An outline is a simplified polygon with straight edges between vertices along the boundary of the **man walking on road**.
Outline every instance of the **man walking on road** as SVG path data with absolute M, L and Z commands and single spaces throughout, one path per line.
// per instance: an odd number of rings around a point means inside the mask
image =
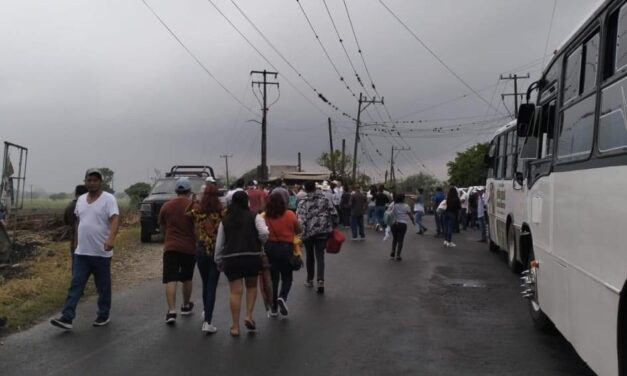
M 255 181 L 251 181 L 248 188 L 245 192 L 248 194 L 250 210 L 254 213 L 257 214 L 264 210 L 266 198 L 266 194 L 262 190 L 258 189 L 257 185 Z
M 437 209 L 440 204 L 445 198 L 445 196 L 441 187 L 437 187 L 436 192 L 432 198 L 432 206 L 435 218 L 436 225 L 437 229 L 437 233 L 434 235 L 437 237 L 441 236 L 443 228 L 442 223 L 443 218 L 441 214 L 438 214 Z
M 164 235 L 163 276 L 163 282 L 166 286 L 166 297 L 169 311 L 166 315 L 166 324 L 175 324 L 177 318 L 176 307 L 176 291 L 178 281 L 183 283 L 183 304 L 181 308 L 181 315 L 190 315 L 194 306 L 191 301 L 193 272 L 196 262 L 196 247 L 193 218 L 185 214 L 191 202 L 189 197 L 191 190 L 191 182 L 186 178 L 179 178 L 176 183 L 176 189 L 177 197 L 165 203 L 161 209 L 159 216 L 159 222 L 161 230 Z
M 351 221 L 352 239 L 357 240 L 358 231 L 361 240 L 365 240 L 364 221 L 364 216 L 366 212 L 367 208 L 367 200 L 366 196 L 362 193 L 358 185 L 354 185 L 352 193 L 349 200 L 349 206 Z
M 73 262 L 72 280 L 60 319 L 51 319 L 51 324 L 66 330 L 72 329 L 72 323 L 75 317 L 75 310 L 90 275 L 94 274 L 94 280 L 98 294 L 98 308 L 96 320 L 93 322 L 93 326 L 103 326 L 108 324 L 110 319 L 111 297 L 111 260 L 114 243 L 119 227 L 119 209 L 115 198 L 112 194 L 103 191 L 103 182 L 102 173 L 96 169 L 90 169 L 86 171 L 85 182 L 88 193 L 79 197 L 77 201 L 75 211 L 78 221 L 78 239 Z

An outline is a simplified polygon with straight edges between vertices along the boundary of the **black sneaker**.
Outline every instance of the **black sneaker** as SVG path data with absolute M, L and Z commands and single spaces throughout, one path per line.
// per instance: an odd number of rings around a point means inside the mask
M 95 327 L 100 327 L 109 324 L 110 320 L 108 317 L 97 317 L 95 321 L 91 324 Z
M 317 293 L 322 294 L 324 293 L 324 280 L 318 280 L 317 282 L 317 286 L 316 291 Z
M 72 321 L 66 319 L 62 317 L 58 319 L 51 319 L 50 323 L 54 326 L 58 327 L 65 330 L 71 330 L 72 328 Z
M 193 302 L 190 302 L 186 305 L 181 307 L 181 315 L 186 316 L 191 315 L 194 306 Z
M 278 307 L 281 314 L 281 315 L 286 316 L 288 315 L 288 309 L 285 300 L 282 298 L 278 298 L 277 301 Z
M 395 255 L 396 254 L 392 253 L 390 255 L 390 260 L 394 260 L 395 259 Z
M 396 259 L 396 261 L 402 261 L 402 257 L 401 256 L 397 256 Z
M 176 322 L 177 314 L 175 313 L 167 313 L 166 316 L 165 322 L 169 325 L 174 325 Z

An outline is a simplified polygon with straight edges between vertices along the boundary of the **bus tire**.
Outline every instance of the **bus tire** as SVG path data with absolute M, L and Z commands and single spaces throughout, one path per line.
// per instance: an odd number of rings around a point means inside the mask
M 141 228 L 141 232 L 140 237 L 141 243 L 150 243 L 151 241 L 151 234 L 149 230 L 143 226 Z
M 618 313 L 617 332 L 618 367 L 620 376 L 627 376 L 627 280 L 620 294 L 620 300 Z
M 510 224 L 508 228 L 507 245 L 507 263 L 508 267 L 512 272 L 516 273 L 520 273 L 520 265 L 517 260 L 517 245 L 515 232 L 514 225 Z
M 543 332 L 550 332 L 553 328 L 553 324 L 546 314 L 542 310 L 539 304 L 538 299 L 538 294 L 537 279 L 535 282 L 535 288 L 534 297 L 528 300 L 528 304 L 530 315 L 532 319 L 533 324 L 536 329 Z M 531 261 L 535 259 L 533 250 L 530 250 L 528 259 L 526 264 L 529 266 Z M 532 278 L 536 278 L 535 273 Z

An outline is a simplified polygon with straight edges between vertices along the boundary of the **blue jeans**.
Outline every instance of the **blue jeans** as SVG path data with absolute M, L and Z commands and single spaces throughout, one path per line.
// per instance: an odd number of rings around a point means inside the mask
M 76 255 L 73 256 L 72 277 L 71 283 L 62 312 L 62 317 L 72 322 L 76 315 L 76 308 L 90 275 L 93 275 L 98 295 L 98 299 L 97 303 L 98 307 L 97 316 L 103 318 L 108 318 L 111 306 L 111 258 L 94 256 Z
M 368 206 L 367 211 L 367 218 L 368 222 L 366 222 L 370 225 L 374 225 L 376 222 L 375 210 L 375 206 Z
M 424 212 L 420 211 L 417 211 L 415 214 L 415 221 L 417 229 L 422 232 L 426 231 L 427 229 L 422 223 L 422 217 L 424 216 Z
M 216 292 L 220 275 L 213 257 L 206 254 L 203 243 L 197 242 L 197 265 L 202 282 L 202 293 L 204 309 L 204 321 L 211 323 L 216 297 Z
M 357 238 L 358 232 L 361 239 L 365 238 L 364 225 L 364 217 L 363 215 L 353 216 L 355 215 L 351 216 L 351 224 L 352 236 L 354 239 Z
M 452 212 L 444 212 L 443 215 L 443 222 L 444 240 L 448 242 L 452 242 L 452 236 L 455 226 L 457 222 L 457 214 L 456 214 Z
M 380 225 L 381 227 L 385 227 L 384 216 L 386 208 L 385 206 L 375 206 L 375 213 L 376 223 Z

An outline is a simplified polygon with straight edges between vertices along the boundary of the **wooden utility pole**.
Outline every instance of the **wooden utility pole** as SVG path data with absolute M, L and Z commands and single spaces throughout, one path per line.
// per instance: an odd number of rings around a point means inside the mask
M 267 153 L 267 114 L 268 110 L 267 103 L 267 85 L 275 85 L 279 87 L 279 82 L 267 82 L 267 75 L 273 75 L 275 80 L 277 77 L 279 72 L 272 72 L 264 70 L 262 71 L 251 71 L 251 76 L 254 74 L 259 74 L 263 75 L 263 81 L 253 81 L 252 86 L 256 85 L 263 86 L 263 97 L 262 120 L 261 127 L 262 125 L 261 146 L 261 162 L 260 171 L 258 171 L 258 179 L 265 182 L 268 178 Z
M 298 152 L 298 172 L 301 172 L 302 171 L 301 164 L 301 152 Z
M 332 128 L 331 119 L 329 116 L 328 121 L 329 138 L 330 146 L 330 156 L 331 172 L 331 176 L 335 178 L 336 172 L 335 155 L 334 151 L 333 142 Z
M 390 169 L 390 182 L 392 187 L 395 187 L 396 183 L 395 169 L 394 167 L 395 151 L 407 151 L 412 149 L 408 147 L 407 148 L 405 147 L 399 148 L 392 146 L 391 152 Z
M 360 118 L 361 112 L 365 110 L 369 105 L 378 103 L 380 104 L 384 104 L 384 100 L 383 96 L 378 102 L 374 97 L 369 100 L 360 92 L 358 103 L 358 108 L 356 122 L 356 128 L 354 145 L 354 149 L 352 171 L 352 178 L 353 182 L 356 182 L 357 172 L 357 162 L 358 144 L 360 140 L 359 134 L 360 124 Z M 363 103 L 365 106 L 361 107 Z
M 226 186 L 228 187 L 230 186 L 229 175 L 228 158 L 232 157 L 234 155 L 230 154 L 228 155 L 220 155 L 220 158 L 224 158 L 225 159 L 226 169 Z
M 525 95 L 522 93 L 518 94 L 518 85 L 517 83 L 519 79 L 528 79 L 530 78 L 530 74 L 528 73 L 524 76 L 520 76 L 516 74 L 510 74 L 506 77 L 502 75 L 500 75 L 500 80 L 513 80 L 514 82 L 514 93 L 511 93 L 503 94 L 501 96 L 503 100 L 506 96 L 514 96 L 515 105 L 514 112 L 516 118 L 517 118 L 518 112 L 518 97 Z
M 342 139 L 342 143 L 341 162 L 341 174 L 343 179 L 345 179 L 346 169 L 345 153 L 346 145 L 346 140 L 344 139 Z

